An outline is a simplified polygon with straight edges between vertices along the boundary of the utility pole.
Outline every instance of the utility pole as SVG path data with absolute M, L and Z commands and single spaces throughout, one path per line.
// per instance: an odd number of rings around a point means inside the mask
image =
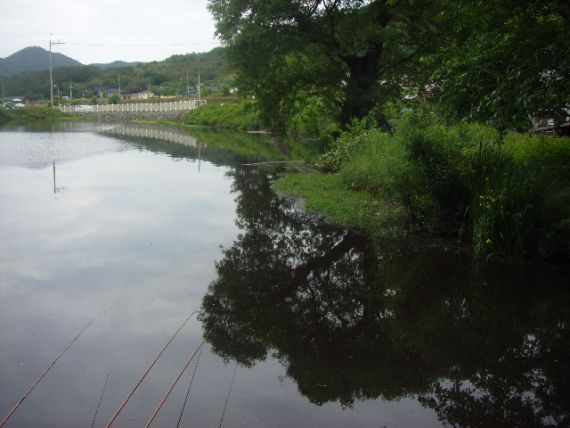
M 190 97 L 189 82 L 189 68 L 187 65 L 186 82 L 186 95 L 188 99 Z
M 118 87 L 118 94 L 120 100 L 121 98 L 121 88 L 120 77 L 121 76 L 117 75 Z
M 201 100 L 201 87 L 200 76 L 200 72 L 198 72 L 198 100 Z
M 52 53 L 52 46 L 60 45 L 64 44 L 64 42 L 58 41 L 52 41 L 50 38 L 49 43 L 49 64 L 50 86 L 50 106 L 53 107 L 53 72 Z
M 70 79 L 69 84 L 69 100 L 71 103 L 72 97 L 72 82 Z

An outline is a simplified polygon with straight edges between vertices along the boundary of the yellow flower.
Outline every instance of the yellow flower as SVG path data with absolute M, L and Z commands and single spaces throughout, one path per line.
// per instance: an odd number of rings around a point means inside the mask
M 487 245 L 491 245 L 492 244 L 492 240 L 488 238 L 485 242 Z

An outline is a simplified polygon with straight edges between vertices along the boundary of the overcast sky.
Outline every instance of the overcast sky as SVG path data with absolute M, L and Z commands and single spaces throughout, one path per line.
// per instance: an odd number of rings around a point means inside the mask
M 85 64 L 94 63 L 107 63 L 115 60 L 136 61 L 162 60 L 173 54 L 208 51 L 220 44 L 214 37 L 214 25 L 207 8 L 207 0 L 0 0 L 0 59 L 28 46 L 38 46 L 48 49 L 49 40 L 62 40 L 65 45 L 55 46 L 53 50 L 71 57 Z

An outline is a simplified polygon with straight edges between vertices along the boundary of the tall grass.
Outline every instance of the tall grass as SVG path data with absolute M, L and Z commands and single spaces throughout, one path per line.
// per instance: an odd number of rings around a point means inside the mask
M 207 104 L 189 113 L 185 121 L 186 124 L 193 125 L 198 125 L 217 128 L 240 130 L 257 130 L 262 129 L 262 124 L 259 112 L 254 102 L 250 100 L 239 100 L 234 102 L 228 102 L 217 104 Z
M 431 113 L 411 113 L 400 121 L 394 135 L 389 135 L 376 129 L 364 129 L 358 126 L 342 135 L 335 143 L 331 152 L 321 159 L 321 165 L 331 170 L 338 170 L 345 186 L 355 190 L 365 190 L 376 197 L 401 206 L 406 211 L 409 229 L 455 234 L 472 239 L 475 250 L 481 254 L 499 253 L 517 257 L 570 258 L 570 139 L 516 134 L 502 135 L 489 126 L 474 124 L 445 125 Z

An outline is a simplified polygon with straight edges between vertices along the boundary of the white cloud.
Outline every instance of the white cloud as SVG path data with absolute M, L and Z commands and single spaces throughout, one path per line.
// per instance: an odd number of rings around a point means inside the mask
M 219 44 L 214 37 L 214 27 L 212 19 L 207 9 L 207 0 L 139 0 L 135 2 L 124 0 L 24 0 L 16 1 L 0 0 L 0 7 L 2 14 L 0 29 L 0 39 L 4 41 L 0 47 L 0 57 L 5 57 L 27 46 L 41 46 L 47 49 L 49 38 L 64 40 L 65 45 L 59 46 L 55 50 L 86 64 L 96 62 L 110 62 L 114 60 L 139 61 L 160 60 L 174 54 L 208 51 Z

